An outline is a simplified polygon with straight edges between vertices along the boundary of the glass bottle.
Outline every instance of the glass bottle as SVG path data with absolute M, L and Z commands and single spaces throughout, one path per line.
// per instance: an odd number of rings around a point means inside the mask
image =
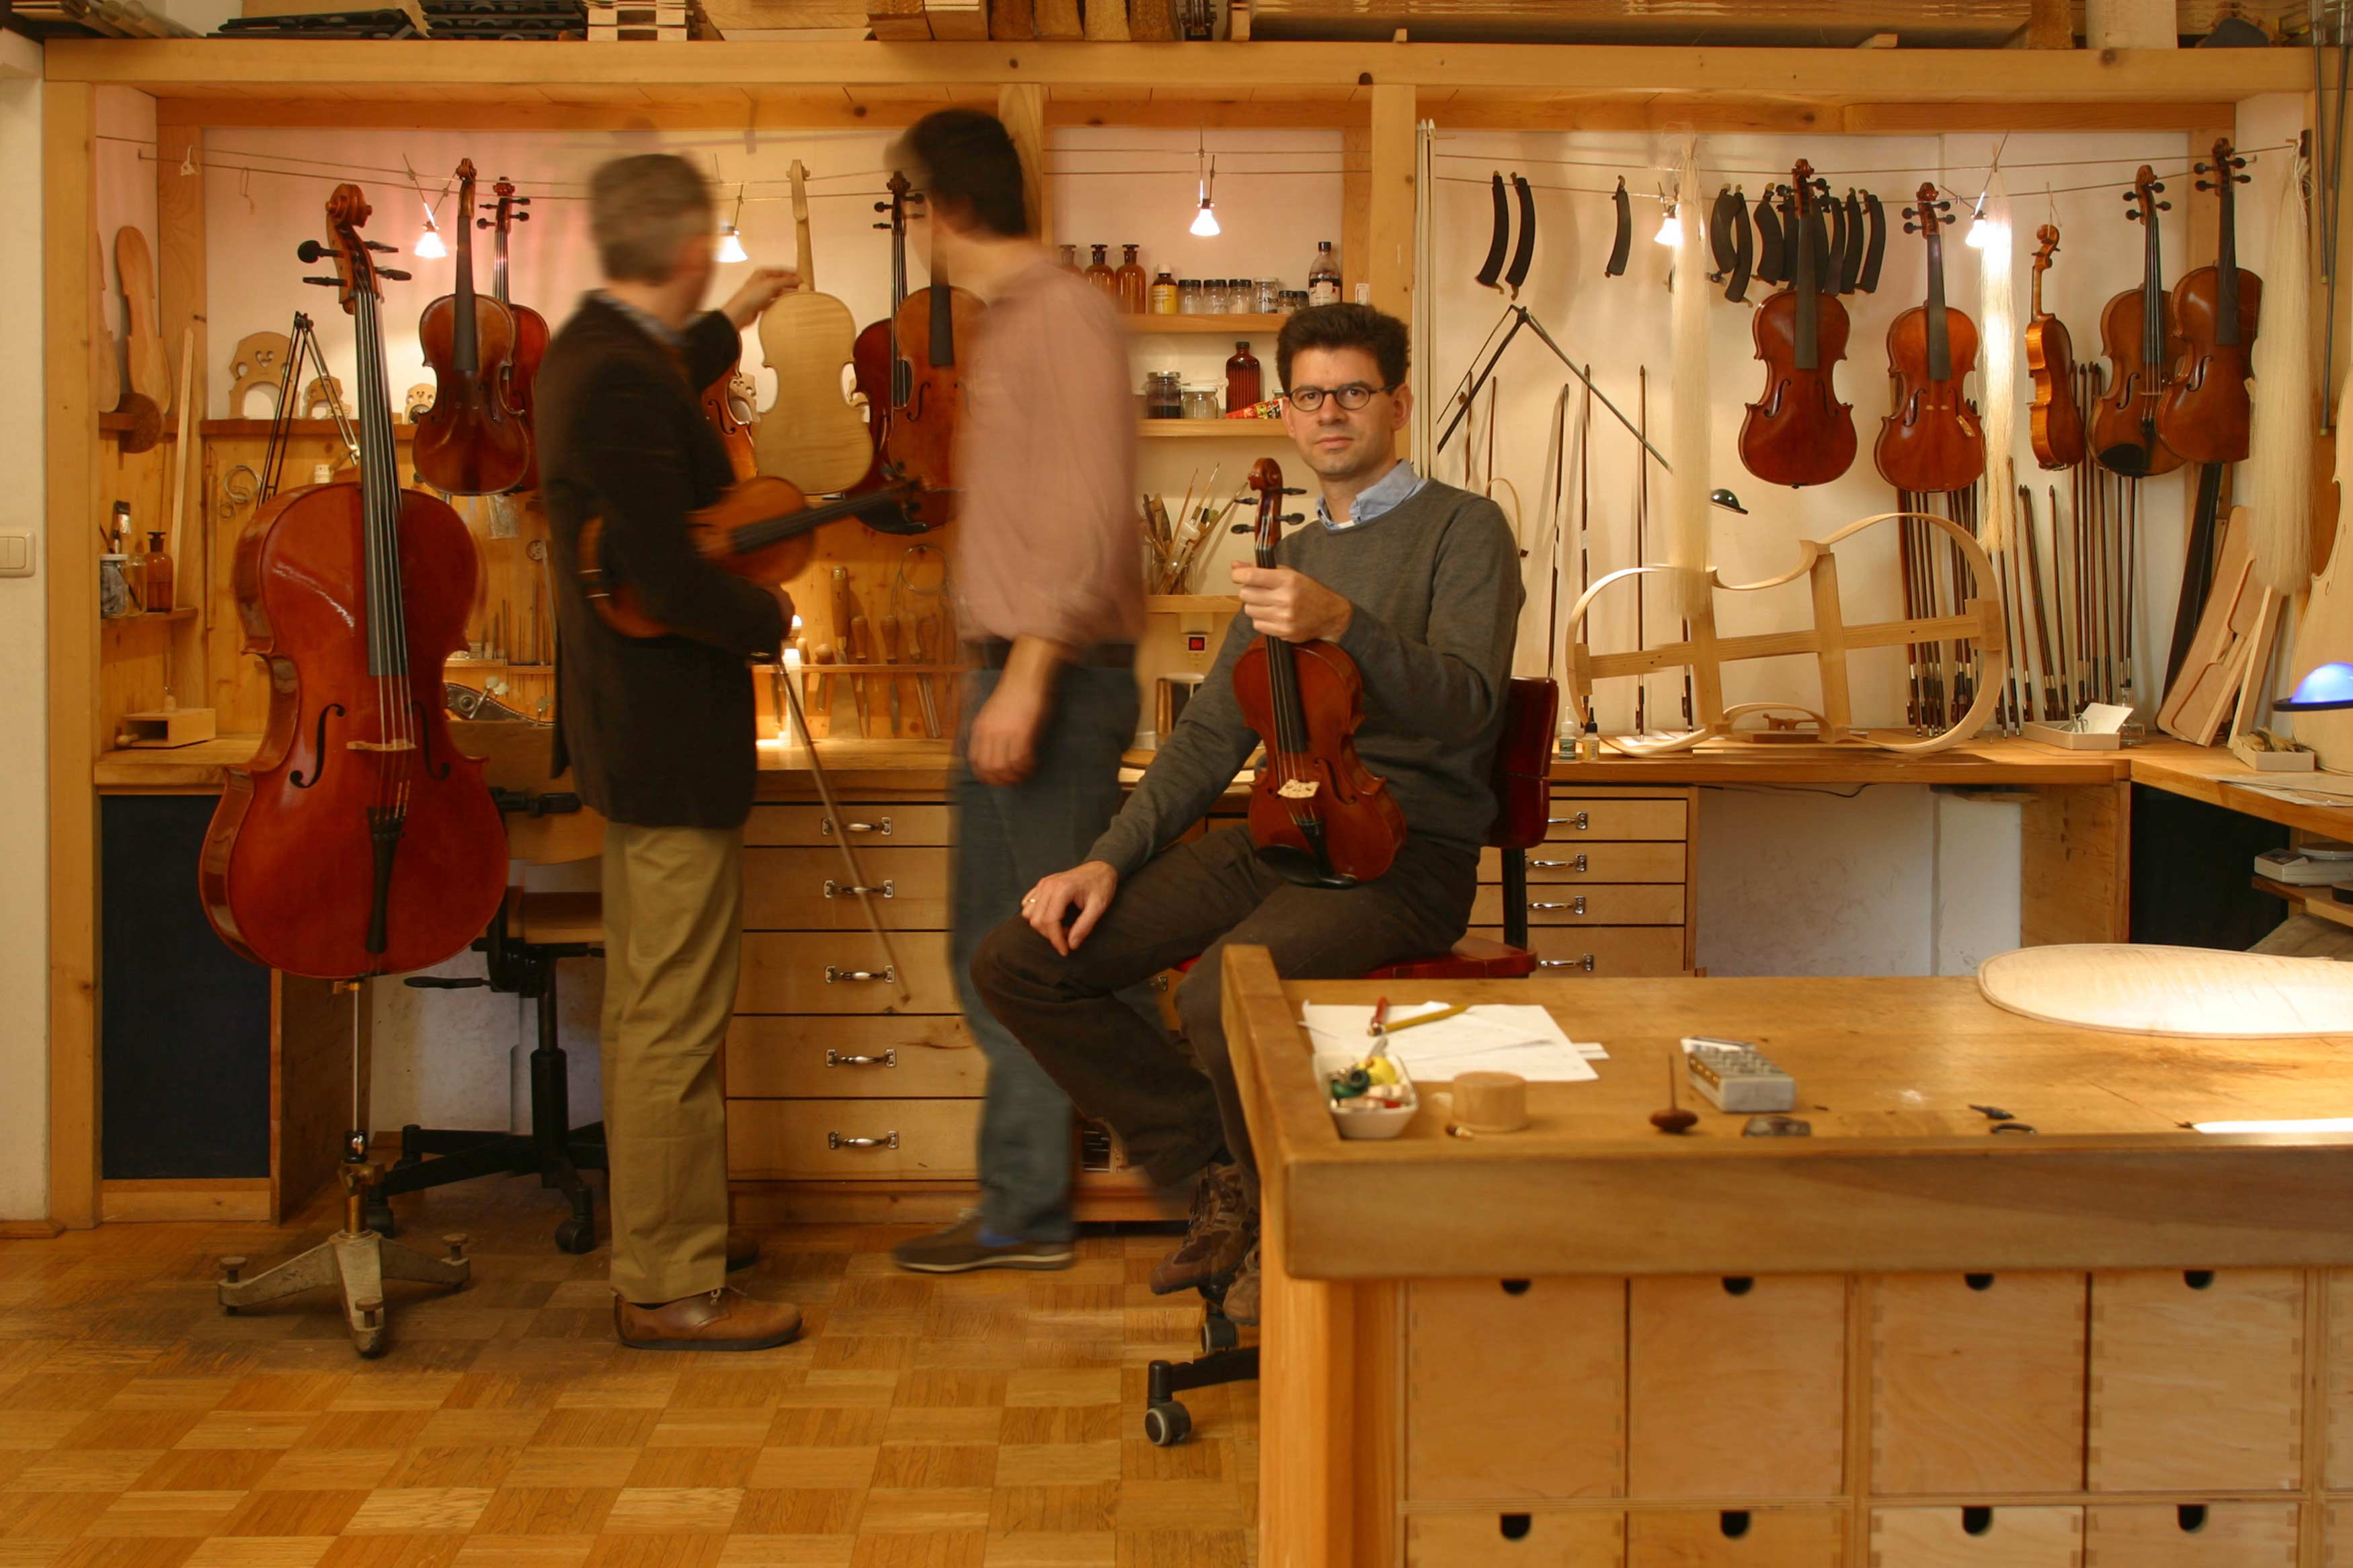
M 1262 382 L 1261 363 L 1251 353 L 1248 341 L 1237 341 L 1235 354 L 1225 363 L 1225 406 L 1228 413 L 1249 408 L 1262 400 Z
M 1201 285 L 1198 279 L 1185 279 L 1180 281 L 1178 288 L 1179 313 L 1188 315 L 1201 313 Z
M 1107 262 L 1107 244 L 1098 243 L 1092 246 L 1092 261 L 1083 273 L 1087 280 L 1103 291 L 1107 298 L 1117 303 L 1117 287 L 1115 274 Z
M 1140 314 L 1145 312 L 1147 288 L 1146 275 L 1138 259 L 1139 245 L 1129 243 L 1123 246 L 1125 259 L 1114 274 L 1117 301 L 1123 313 Z
M 1256 279 L 1253 293 L 1253 312 L 1271 316 L 1279 312 L 1281 305 L 1281 290 L 1280 280 L 1273 279 Z
M 1060 265 L 1061 268 L 1073 274 L 1083 274 L 1077 259 L 1077 245 L 1072 243 L 1060 245 Z
M 1170 271 L 1162 268 L 1155 276 L 1149 290 L 1150 313 L 1164 315 L 1178 314 L 1178 285 Z
M 148 613 L 163 613 L 174 609 L 173 561 L 164 548 L 164 534 L 161 530 L 149 531 L 147 551 L 140 559 L 142 605 Z
M 1309 276 L 1308 294 L 1310 306 L 1335 304 L 1341 300 L 1341 275 L 1334 255 L 1332 241 L 1319 241 L 1318 252 Z

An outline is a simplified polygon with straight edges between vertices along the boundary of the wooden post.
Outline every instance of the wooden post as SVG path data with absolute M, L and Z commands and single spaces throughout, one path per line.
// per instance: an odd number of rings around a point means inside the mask
M 1025 205 L 1034 237 L 1050 246 L 1054 237 L 1046 177 L 1047 167 L 1044 127 L 1045 87 L 1038 84 L 1006 84 L 999 87 L 997 112 L 1012 138 L 1022 162 Z
M 1372 139 L 1368 127 L 1355 124 L 1343 130 L 1343 195 L 1340 266 L 1343 273 L 1344 299 L 1354 300 L 1357 284 L 1368 282 Z
M 1418 97 L 1413 86 L 1377 85 L 1372 89 L 1367 184 L 1366 252 L 1364 278 L 1371 286 L 1371 303 L 1387 313 L 1409 321 L 1412 308 L 1416 190 L 1415 127 Z
M 100 1103 L 98 1062 L 98 847 L 93 766 L 102 742 L 100 728 L 98 562 L 95 542 L 99 501 L 98 420 L 90 398 L 89 238 L 95 222 L 94 87 L 50 81 L 43 93 L 45 347 L 49 789 L 49 1217 L 71 1228 L 94 1227 L 100 1221 Z
M 192 366 L 184 373 L 191 405 L 188 426 L 195 449 L 175 457 L 176 471 L 189 477 L 189 492 L 180 498 L 183 535 L 174 564 L 181 604 L 202 606 L 212 588 L 214 564 L 199 430 L 210 412 L 208 384 L 207 269 L 203 129 L 195 125 L 158 123 L 156 174 L 160 329 L 169 350 L 193 332 Z M 175 689 L 183 707 L 202 707 L 213 701 L 204 616 L 167 626 L 165 633 L 173 641 Z

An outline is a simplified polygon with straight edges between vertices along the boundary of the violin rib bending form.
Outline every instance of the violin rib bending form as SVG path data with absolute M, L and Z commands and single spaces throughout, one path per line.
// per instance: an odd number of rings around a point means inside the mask
M 233 573 L 248 649 L 269 665 L 271 700 L 266 731 L 252 764 L 231 767 L 199 858 L 199 890 L 208 919 L 228 946 L 255 962 L 301 976 L 343 979 L 427 968 L 480 937 L 504 897 L 508 860 L 503 824 L 477 760 L 454 751 L 444 710 L 443 663 L 459 646 L 477 585 L 477 551 L 464 522 L 439 497 L 400 489 L 380 321 L 378 278 L 406 276 L 378 269 L 360 232 L 369 210 L 357 186 L 342 184 L 328 201 L 330 245 L 307 242 L 299 252 L 306 263 L 332 255 L 344 309 L 354 315 L 359 372 L 360 482 L 310 486 L 280 494 L 262 508 L 239 541 Z
M 1845 308 L 1823 288 L 1824 243 L 1815 198 L 1829 188 L 1802 159 L 1793 167 L 1791 184 L 1782 189 L 1786 225 L 1785 252 L 1788 283 L 1757 309 L 1753 324 L 1756 357 L 1767 367 L 1767 387 L 1757 402 L 1748 405 L 1739 437 L 1739 453 L 1747 470 L 1770 483 L 1798 487 L 1828 483 L 1847 471 L 1858 447 L 1851 406 L 1839 401 L 1834 384 L 1835 364 L 1843 357 L 1850 326 Z
M 1230 676 L 1243 719 L 1263 740 L 1267 763 L 1252 784 L 1247 822 L 1261 860 L 1293 883 L 1341 888 L 1377 878 L 1388 869 L 1406 835 L 1405 817 L 1383 781 L 1365 768 L 1353 742 L 1363 719 L 1363 681 L 1358 667 L 1340 647 L 1321 640 L 1296 644 L 1261 634 L 1237 659 Z M 1285 495 L 1281 468 L 1273 459 L 1260 459 L 1248 480 L 1260 498 L 1254 541 L 1256 564 L 1273 568 Z
M 1986 471 L 1985 437 L 1962 391 L 1962 380 L 1975 365 L 1978 333 L 1964 311 L 1946 304 L 1941 236 L 1951 204 L 1938 199 L 1934 183 L 1920 184 L 1915 207 L 1905 211 L 1906 230 L 1923 235 L 1926 252 L 1926 304 L 1903 310 L 1889 326 L 1886 348 L 1899 387 L 1894 411 L 1883 420 L 1873 455 L 1880 474 L 1897 489 L 1926 493 L 1959 490 L 1971 485 Z

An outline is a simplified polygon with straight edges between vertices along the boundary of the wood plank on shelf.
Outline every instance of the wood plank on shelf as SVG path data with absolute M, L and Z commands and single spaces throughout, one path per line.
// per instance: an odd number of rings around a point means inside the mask
M 1288 440 L 1282 420 L 1262 419 L 1146 419 L 1139 421 L 1139 437 L 1146 439 L 1241 439 Z
M 1255 334 L 1279 333 L 1286 315 L 1250 313 L 1155 314 L 1122 314 L 1122 323 L 1135 335 L 1173 334 L 1191 334 L 1247 337 Z

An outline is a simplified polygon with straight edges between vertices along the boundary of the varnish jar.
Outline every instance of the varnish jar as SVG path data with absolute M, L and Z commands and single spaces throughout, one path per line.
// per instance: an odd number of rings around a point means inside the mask
M 1145 418 L 1176 418 L 1184 416 L 1183 389 L 1179 374 L 1174 371 L 1154 371 L 1146 374 L 1145 395 Z

